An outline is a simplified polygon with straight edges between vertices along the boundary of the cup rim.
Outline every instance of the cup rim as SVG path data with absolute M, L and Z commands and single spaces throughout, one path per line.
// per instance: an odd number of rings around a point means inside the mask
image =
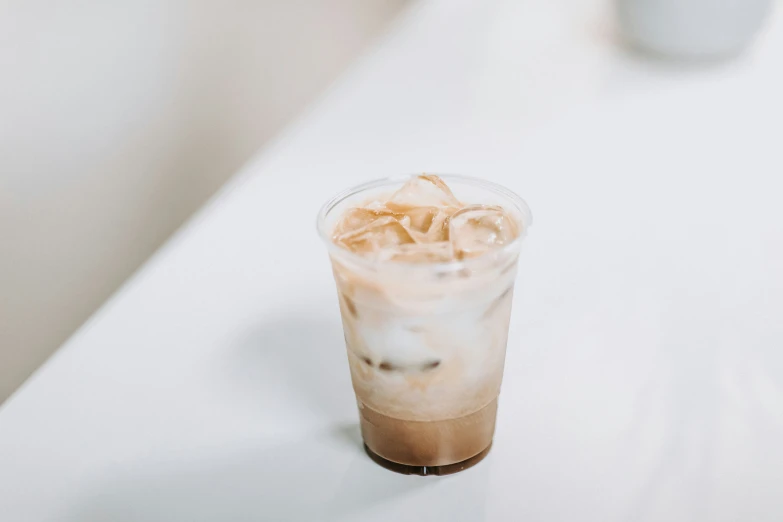
M 405 261 L 380 261 L 366 257 L 339 246 L 331 238 L 330 231 L 326 229 L 326 218 L 333 209 L 346 199 L 359 193 L 386 185 L 402 183 L 421 174 L 416 173 L 391 176 L 368 181 L 342 190 L 327 200 L 317 214 L 316 226 L 319 236 L 325 243 L 330 254 L 342 256 L 361 266 L 372 269 L 379 267 L 399 267 L 406 270 L 415 267 L 438 272 L 454 272 L 484 264 L 488 258 L 496 259 L 519 248 L 526 235 L 528 229 L 532 224 L 532 214 L 528 205 L 519 195 L 502 185 L 477 177 L 455 174 L 425 173 L 437 176 L 447 182 L 451 180 L 459 183 L 487 189 L 504 197 L 515 206 L 522 222 L 520 234 L 511 242 L 493 251 L 491 256 L 485 255 L 462 260 L 434 263 L 420 263 Z

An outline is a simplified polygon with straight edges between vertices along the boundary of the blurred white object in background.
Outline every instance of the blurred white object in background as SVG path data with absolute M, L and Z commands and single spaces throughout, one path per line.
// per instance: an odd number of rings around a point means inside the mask
M 757 33 L 770 9 L 771 0 L 617 0 L 618 11 L 621 25 L 626 37 L 634 44 L 649 51 L 673 57 L 696 58 L 707 58 L 731 55 L 743 49 Z

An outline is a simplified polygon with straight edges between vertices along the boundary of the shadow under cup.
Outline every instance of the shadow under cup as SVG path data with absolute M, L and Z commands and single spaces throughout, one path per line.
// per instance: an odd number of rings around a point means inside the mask
M 512 242 L 475 258 L 443 263 L 411 263 L 375 260 L 355 254 L 335 244 L 330 237 L 335 225 L 346 209 L 388 197 L 411 176 L 373 181 L 345 191 L 325 204 L 318 216 L 318 230 L 327 245 L 337 287 L 352 382 L 359 410 L 361 430 L 366 450 L 375 462 L 395 471 L 425 475 L 455 473 L 480 461 L 491 448 L 504 363 L 511 306 L 521 242 L 532 220 L 526 203 L 511 191 L 490 182 L 461 176 L 441 175 L 458 199 L 466 203 L 501 205 L 517 223 L 521 234 Z

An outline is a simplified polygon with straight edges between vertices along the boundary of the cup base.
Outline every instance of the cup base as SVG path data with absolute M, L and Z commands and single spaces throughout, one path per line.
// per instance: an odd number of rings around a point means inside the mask
M 479 410 L 464 416 L 430 421 L 418 421 L 401 419 L 382 414 L 365 405 L 360 403 L 360 423 L 363 441 L 373 454 L 386 461 L 413 469 L 423 469 L 447 468 L 451 466 L 459 466 L 485 451 L 492 443 L 494 432 L 497 408 L 497 399 L 495 399 Z
M 433 475 L 439 476 L 453 474 L 465 470 L 474 466 L 483 460 L 489 452 L 492 446 L 491 442 L 488 447 L 476 455 L 463 461 L 453 464 L 438 466 L 414 466 L 393 462 L 382 457 L 373 452 L 365 443 L 364 448 L 369 457 L 377 464 L 387 469 L 401 474 L 426 476 Z

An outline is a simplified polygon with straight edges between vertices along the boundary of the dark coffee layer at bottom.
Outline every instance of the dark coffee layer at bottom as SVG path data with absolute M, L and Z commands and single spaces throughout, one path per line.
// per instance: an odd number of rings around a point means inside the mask
M 461 465 L 475 458 L 475 462 L 465 465 L 462 469 L 478 462 L 489 450 L 493 439 L 497 408 L 497 398 L 478 411 L 462 417 L 433 421 L 412 421 L 386 416 L 364 405 L 360 408 L 361 431 L 364 441 L 370 453 L 385 461 L 414 468 L 428 468 L 427 473 L 431 473 L 429 468 Z M 460 469 L 445 472 L 452 473 Z M 423 474 L 415 470 L 413 473 Z
M 432 475 L 447 475 L 459 472 L 469 468 L 480 462 L 490 451 L 491 445 L 477 455 L 458 463 L 440 466 L 414 466 L 396 463 L 383 458 L 375 453 L 365 444 L 364 447 L 366 452 L 373 461 L 385 468 L 398 473 L 409 475 L 419 475 L 423 476 Z

